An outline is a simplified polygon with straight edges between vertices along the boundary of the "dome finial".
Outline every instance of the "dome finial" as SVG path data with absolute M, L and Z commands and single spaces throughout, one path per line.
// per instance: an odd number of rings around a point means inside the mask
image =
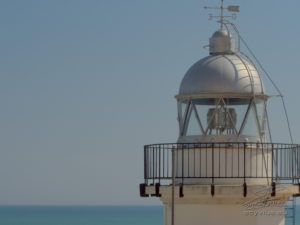
M 236 14 L 233 14 L 229 16 L 224 15 L 224 10 L 228 10 L 230 12 L 239 12 L 239 6 L 232 6 L 224 7 L 224 0 L 221 0 L 221 5 L 218 7 L 211 7 L 205 6 L 204 9 L 215 9 L 220 10 L 220 15 L 217 15 L 209 14 L 209 18 L 210 20 L 214 18 L 217 18 L 221 20 L 217 21 L 218 22 L 220 23 L 220 29 L 223 29 L 224 21 L 225 18 L 230 18 L 234 19 L 236 18 Z
M 234 40 L 231 35 L 231 34 L 228 30 L 224 29 L 221 28 L 213 34 L 211 38 L 209 40 L 209 51 L 211 55 L 215 55 L 222 54 L 222 55 L 227 54 L 233 54 L 236 52 L 235 49 L 235 44 Z

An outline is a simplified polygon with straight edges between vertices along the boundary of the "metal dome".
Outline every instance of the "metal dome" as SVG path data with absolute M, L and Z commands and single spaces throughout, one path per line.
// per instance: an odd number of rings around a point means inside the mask
M 218 30 L 212 35 L 212 38 L 225 38 L 223 37 L 227 38 L 231 38 L 231 35 L 229 31 L 222 29 Z
M 180 86 L 179 95 L 211 94 L 224 93 L 247 94 L 264 94 L 263 85 L 257 70 L 251 63 L 237 55 L 234 54 L 230 55 L 212 55 L 204 58 L 195 63 L 187 72 L 182 81 Z
M 210 55 L 217 55 L 222 54 L 220 55 L 229 54 L 234 54 L 235 52 L 235 43 L 230 32 L 227 30 L 221 29 L 217 31 L 216 31 L 209 40 L 210 44 L 209 45 L 209 49 Z

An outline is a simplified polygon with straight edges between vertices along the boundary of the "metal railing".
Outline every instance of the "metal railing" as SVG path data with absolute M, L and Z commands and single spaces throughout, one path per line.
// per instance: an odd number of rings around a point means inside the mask
M 212 183 L 217 179 L 242 179 L 245 181 L 248 179 L 264 178 L 269 179 L 273 182 L 284 183 L 299 183 L 300 179 L 300 145 L 294 144 L 266 143 L 249 143 L 228 142 L 224 143 L 178 143 L 158 144 L 148 145 L 144 146 L 144 172 L 145 184 L 172 180 L 172 154 L 175 162 L 174 167 L 175 172 L 174 176 L 177 180 L 182 179 L 181 183 L 185 183 L 185 181 L 193 179 L 211 179 Z

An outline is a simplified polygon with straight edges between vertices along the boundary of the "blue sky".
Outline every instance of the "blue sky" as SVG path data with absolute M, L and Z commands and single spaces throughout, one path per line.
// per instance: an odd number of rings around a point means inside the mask
M 207 13 L 202 7 L 206 5 L 217 5 L 220 1 L 204 0 L 189 0 L 185 1 L 173 0 L 160 1 L 120 0 L 26 0 L 1 0 L 0 5 L 0 102 L 1 106 L 0 125 L 0 204 L 52 204 L 56 205 L 89 204 L 159 204 L 158 200 L 141 199 L 138 195 L 138 184 L 143 181 L 143 145 L 162 142 L 175 142 L 178 134 L 175 96 L 182 78 L 189 67 L 195 62 L 209 53 L 202 47 L 208 44 L 208 39 L 219 26 L 214 22 L 208 20 Z M 241 6 L 241 10 L 235 22 L 240 29 L 241 33 L 285 95 L 295 141 L 300 144 L 299 97 L 299 42 L 300 28 L 298 24 L 300 1 L 291 0 L 286 3 L 278 1 L 227 1 L 227 4 L 237 4 Z M 275 142 L 289 142 L 283 112 L 279 100 L 273 99 L 270 105 L 271 126 Z M 276 93 L 263 76 L 270 95 Z

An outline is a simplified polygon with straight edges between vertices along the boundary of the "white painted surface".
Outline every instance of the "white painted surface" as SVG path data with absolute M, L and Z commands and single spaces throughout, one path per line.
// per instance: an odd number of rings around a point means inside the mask
M 270 216 L 266 215 L 245 215 L 243 205 L 234 204 L 236 205 L 226 204 L 205 205 L 195 204 L 176 204 L 175 209 L 175 225 L 284 225 L 284 215 L 274 215 Z M 164 209 L 166 210 L 165 214 L 166 218 L 165 221 L 165 225 L 171 225 L 170 221 L 171 215 L 171 204 L 165 205 Z M 277 208 L 269 208 L 264 213 L 273 212 L 283 212 L 283 207 L 281 210 Z
M 204 58 L 195 63 L 187 72 L 182 81 L 180 86 L 179 95 L 189 94 L 212 93 L 210 94 L 221 93 L 241 93 L 264 94 L 263 85 L 259 76 L 258 72 L 252 64 L 246 60 L 236 55 L 212 55 Z
M 243 184 L 245 179 L 222 179 L 222 177 L 245 177 L 263 177 L 265 178 L 254 178 L 256 179 L 247 178 L 246 181 L 249 184 L 271 184 L 271 180 L 266 177 L 271 177 L 272 161 L 272 154 L 271 149 L 265 149 L 249 147 L 244 149 L 242 148 L 237 148 L 232 147 L 228 148 L 202 148 L 188 149 L 180 150 L 182 149 L 175 150 L 175 161 L 177 166 L 175 170 L 176 172 L 176 177 L 202 177 L 201 179 L 187 178 L 183 180 L 183 184 L 212 184 L 210 183 L 219 184 Z M 219 178 L 214 178 L 214 181 L 210 178 L 204 178 L 207 177 L 221 177 Z M 177 183 L 182 183 L 182 179 L 177 179 Z
M 183 188 L 184 197 L 179 199 L 179 187 L 176 185 L 175 194 L 175 225 L 250 225 L 284 225 L 284 204 L 287 200 L 289 196 L 299 193 L 299 187 L 290 185 L 277 185 L 275 198 L 271 196 L 271 186 L 265 185 L 248 185 L 247 198 L 243 197 L 243 185 L 215 185 L 215 194 L 212 198 L 211 193 L 210 185 L 184 185 Z M 164 205 L 164 225 L 171 225 L 171 185 L 160 186 L 161 199 Z M 146 192 L 149 194 L 156 192 L 154 186 L 146 187 Z
M 287 201 L 288 197 L 299 192 L 298 186 L 286 185 L 277 185 L 275 197 L 271 197 L 271 186 L 263 185 L 248 185 L 247 198 L 243 197 L 243 185 L 215 185 L 215 194 L 212 198 L 210 190 L 210 185 L 184 185 L 183 189 L 184 197 L 179 199 L 179 187 L 176 185 L 175 194 L 175 225 L 261 225 L 284 225 L 284 203 Z M 160 186 L 161 199 L 164 205 L 164 225 L 171 225 L 171 186 Z M 146 189 L 147 193 L 154 193 L 154 187 L 152 186 Z

